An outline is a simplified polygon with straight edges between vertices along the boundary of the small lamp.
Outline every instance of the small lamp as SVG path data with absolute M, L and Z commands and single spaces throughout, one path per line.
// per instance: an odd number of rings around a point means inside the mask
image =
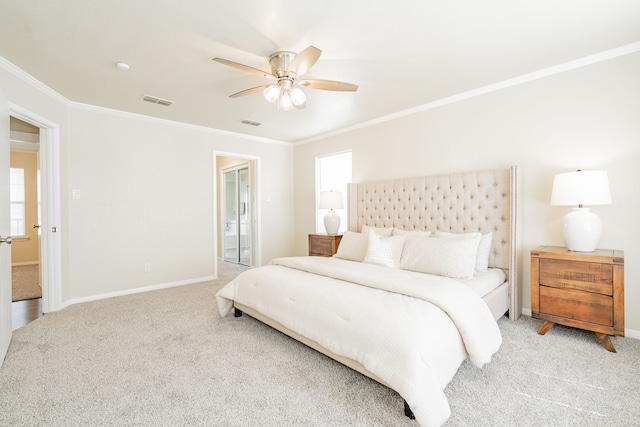
M 333 209 L 343 209 L 343 200 L 342 193 L 338 191 L 323 191 L 320 196 L 319 209 L 329 209 L 324 218 L 324 223 L 325 229 L 328 235 L 336 235 L 338 232 L 340 224 L 340 216 Z
M 577 206 L 563 217 L 561 225 L 566 245 L 570 251 L 583 252 L 593 252 L 598 244 L 601 234 L 602 227 L 600 218 L 583 205 L 603 205 L 612 204 L 607 173 L 606 171 L 579 171 L 558 174 L 554 176 L 551 200 L 551 205 L 568 206 L 572 205 Z

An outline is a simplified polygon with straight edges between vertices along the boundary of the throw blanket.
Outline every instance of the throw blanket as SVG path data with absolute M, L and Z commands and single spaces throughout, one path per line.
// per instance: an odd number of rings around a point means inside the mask
M 501 336 L 497 325 L 485 303 L 467 286 L 452 279 L 333 258 L 313 257 L 278 258 L 269 265 L 244 272 L 218 292 L 217 298 L 220 314 L 224 316 L 232 309 L 234 300 L 253 309 L 337 354 L 357 361 L 395 390 L 406 400 L 420 424 L 429 427 L 442 425 L 450 415 L 450 409 L 443 391 L 468 354 L 472 363 L 479 367 L 489 362 L 501 344 Z

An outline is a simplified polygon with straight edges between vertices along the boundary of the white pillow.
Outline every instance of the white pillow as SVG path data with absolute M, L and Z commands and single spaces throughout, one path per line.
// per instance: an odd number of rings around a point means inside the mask
M 478 272 L 485 272 L 488 270 L 488 266 L 491 249 L 492 239 L 492 233 L 481 234 L 481 239 L 477 250 L 475 270 Z M 465 238 L 473 238 L 480 234 L 476 232 L 468 233 L 452 233 L 436 231 L 435 236 L 438 237 Z
M 431 231 L 409 230 L 404 230 L 396 228 L 393 228 L 392 234 L 393 236 L 398 235 L 405 235 L 407 239 L 419 237 L 428 237 L 431 235 Z
M 364 261 L 366 263 L 381 265 L 393 268 L 397 268 L 399 267 L 405 241 L 405 236 L 392 236 L 386 237 L 378 235 L 374 230 L 370 230 L 368 241 L 368 246 Z
M 338 258 L 360 262 L 363 261 L 367 252 L 369 236 L 366 235 L 349 231 L 345 231 L 338 247 L 337 253 L 334 256 Z
M 400 264 L 401 269 L 414 271 L 423 273 L 434 274 L 453 278 L 470 279 L 474 276 L 477 249 L 481 238 L 480 234 L 473 238 L 454 238 L 434 237 L 410 239 L 406 241 Z
M 366 235 L 369 236 L 369 231 L 373 230 L 378 234 L 381 236 L 386 237 L 391 236 L 393 231 L 393 228 L 389 228 L 373 227 L 366 225 L 362 227 L 361 233 Z

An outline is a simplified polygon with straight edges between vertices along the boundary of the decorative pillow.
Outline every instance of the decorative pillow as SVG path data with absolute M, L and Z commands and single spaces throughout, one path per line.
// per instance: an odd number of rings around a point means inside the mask
M 364 234 L 347 231 L 344 233 L 339 245 L 337 252 L 334 256 L 338 258 L 360 262 L 363 261 L 367 252 L 369 236 Z
M 409 230 L 404 230 L 396 228 L 393 228 L 392 234 L 393 236 L 398 235 L 405 235 L 407 239 L 419 237 L 428 237 L 431 235 L 431 231 Z
M 379 235 L 384 237 L 388 237 L 392 235 L 393 229 L 394 228 L 390 228 L 372 227 L 366 225 L 362 227 L 361 233 L 366 235 L 369 236 L 369 232 L 373 230 Z
M 488 266 L 491 249 L 492 239 L 492 233 L 481 234 L 481 239 L 477 250 L 475 270 L 478 272 L 485 272 L 488 270 Z M 475 238 L 479 233 L 475 232 L 469 233 L 452 233 L 437 231 L 435 234 L 436 237 L 465 238 Z
M 410 239 L 406 241 L 399 266 L 402 269 L 454 278 L 469 279 L 473 277 L 475 269 L 477 250 L 481 237 L 478 233 L 476 238 L 454 238 L 434 237 Z
M 405 236 L 392 236 L 386 237 L 378 235 L 374 230 L 370 230 L 368 241 L 368 246 L 364 261 L 366 263 L 381 265 L 393 268 L 397 268 L 399 267 L 405 241 Z

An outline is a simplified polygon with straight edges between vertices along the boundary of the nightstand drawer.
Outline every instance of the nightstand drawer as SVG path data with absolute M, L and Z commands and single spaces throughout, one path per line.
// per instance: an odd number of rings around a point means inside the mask
M 335 235 L 309 234 L 309 256 L 322 256 L 331 257 L 337 252 L 342 236 L 341 234 Z
M 539 312 L 541 313 L 608 326 L 613 326 L 613 298 L 604 295 L 571 289 L 563 289 L 544 286 L 540 286 L 539 291 Z
M 588 263 L 575 261 L 552 259 L 540 259 L 540 272 L 539 283 L 546 286 L 558 288 L 573 289 L 596 293 L 610 296 L 613 295 L 613 268 L 611 264 L 593 263 Z
M 315 239 L 311 241 L 310 252 L 318 254 L 328 254 L 333 252 L 333 248 L 334 244 L 332 240 L 328 239 Z

